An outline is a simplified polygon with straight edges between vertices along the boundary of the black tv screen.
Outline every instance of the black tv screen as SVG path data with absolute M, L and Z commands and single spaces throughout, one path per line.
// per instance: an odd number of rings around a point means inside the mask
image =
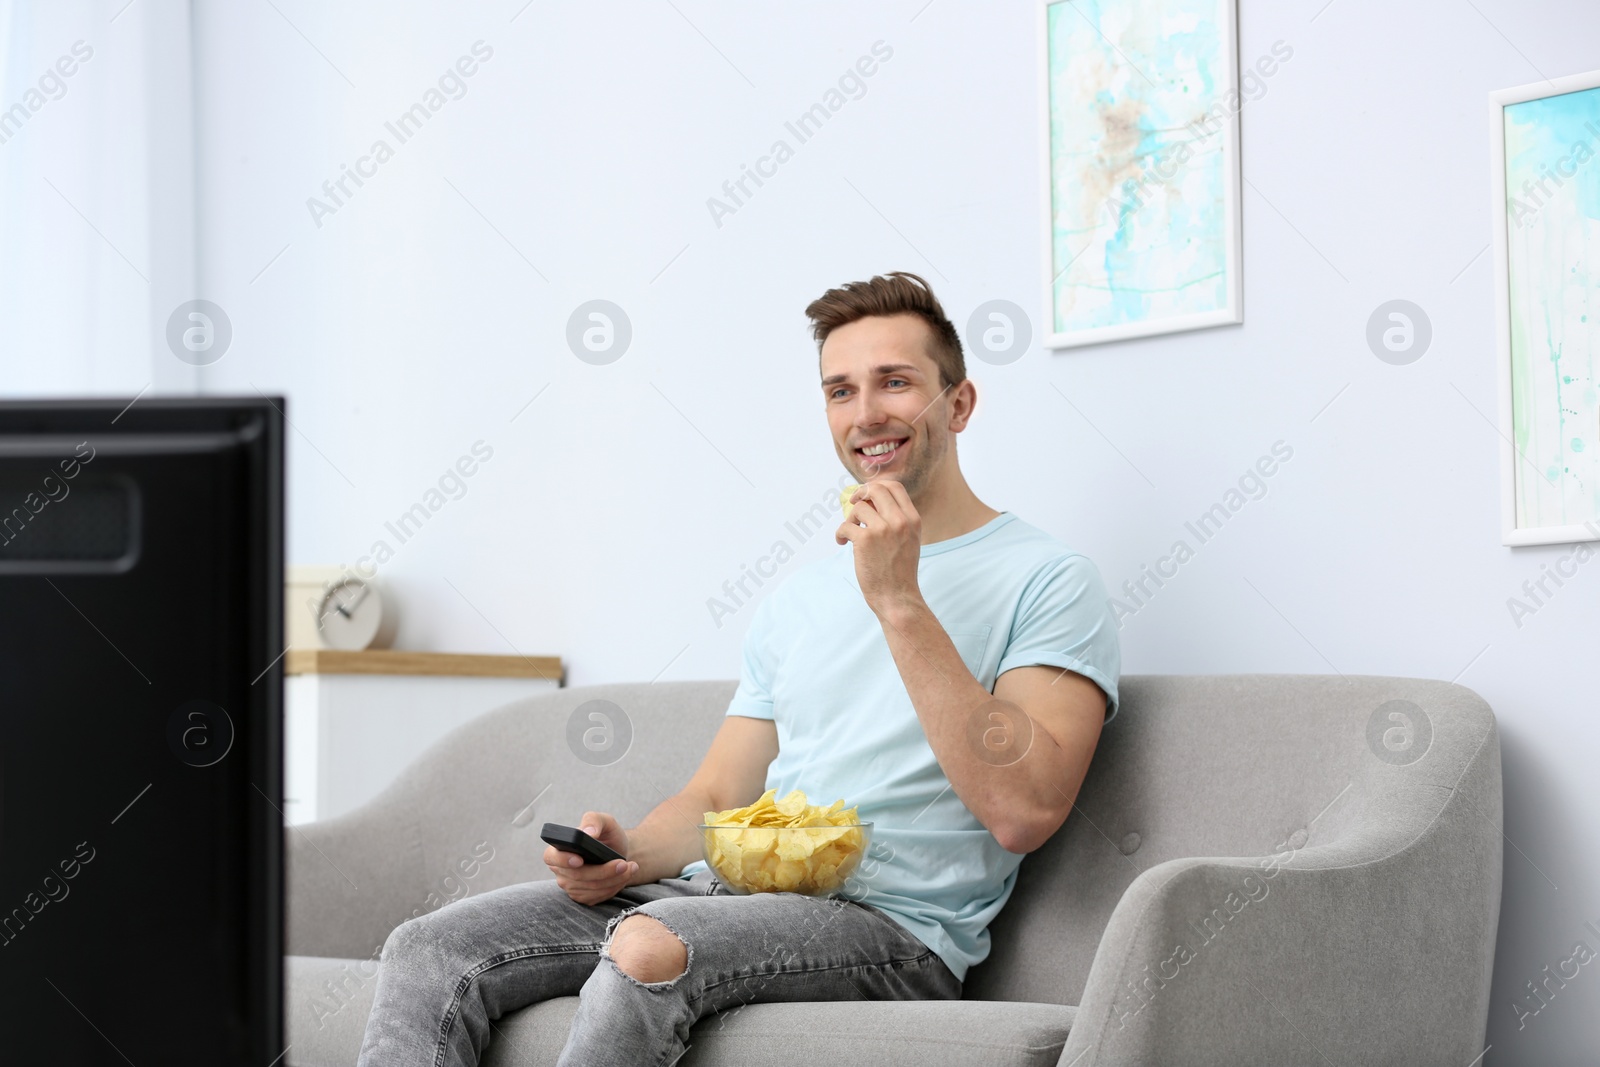
M 0 1046 L 4 1063 L 267 1066 L 282 1054 L 282 885 L 283 421 L 281 399 L 0 402 Z

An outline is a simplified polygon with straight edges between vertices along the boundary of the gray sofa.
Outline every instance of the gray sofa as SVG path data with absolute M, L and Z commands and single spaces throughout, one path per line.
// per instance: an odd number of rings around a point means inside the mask
M 1366 676 L 1125 676 L 1120 715 L 1107 728 L 1074 812 L 1052 840 L 1022 862 L 1014 895 L 991 928 L 992 955 L 969 974 L 962 1001 L 753 1005 L 699 1022 L 681 1065 L 1049 1064 L 1053 1065 L 1470 1064 L 1483 1050 L 1501 885 L 1501 788 L 1498 738 L 1492 710 L 1470 689 L 1440 681 Z M 447 735 L 366 806 L 336 819 L 288 829 L 288 1065 L 347 1067 L 355 1062 L 376 981 L 378 951 L 394 925 L 457 897 L 550 875 L 540 862 L 542 822 L 574 822 L 588 807 L 612 811 L 629 826 L 687 780 L 718 727 L 734 684 L 731 680 L 570 688 L 500 708 Z M 571 996 L 531 1006 L 499 1020 L 486 1065 L 554 1064 L 577 1003 Z M 612 700 L 633 722 L 631 748 L 615 764 L 595 767 L 577 758 L 567 742 L 569 716 L 588 699 Z

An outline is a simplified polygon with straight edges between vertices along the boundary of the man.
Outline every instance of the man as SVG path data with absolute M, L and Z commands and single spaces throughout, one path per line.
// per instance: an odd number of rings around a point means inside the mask
M 1093 562 L 1020 519 L 982 504 L 960 473 L 955 440 L 973 414 L 976 386 L 966 378 L 959 336 L 922 278 L 899 272 L 830 290 L 806 309 L 819 345 L 821 386 L 835 451 L 861 485 L 835 537 L 845 550 L 801 568 L 759 603 L 745 642 L 739 685 L 702 765 L 684 788 L 626 831 L 608 812 L 587 811 L 580 825 L 626 858 L 596 866 L 549 847 L 543 858 L 556 877 L 472 896 L 398 927 L 389 938 L 360 1061 L 366 1067 L 476 1065 L 501 1014 L 553 996 L 580 995 L 560 1065 L 671 1064 L 681 1055 L 698 1018 L 749 1002 L 959 998 L 967 971 L 989 953 L 987 926 L 1008 900 L 1022 856 L 1046 843 L 1069 813 L 1104 725 L 1116 712 L 1121 653 L 1105 590 Z M 698 826 L 704 812 L 747 805 L 767 788 L 803 790 L 813 804 L 842 798 L 874 826 L 874 845 L 850 894 L 828 900 L 789 893 L 731 894 L 703 864 Z M 1032 467 L 1049 469 L 1045 456 L 1024 455 Z

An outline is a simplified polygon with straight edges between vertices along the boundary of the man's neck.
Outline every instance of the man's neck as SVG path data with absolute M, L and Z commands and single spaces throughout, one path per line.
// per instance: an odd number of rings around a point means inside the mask
M 978 499 L 957 470 L 951 479 L 929 487 L 913 501 L 921 518 L 921 544 L 927 545 L 961 536 L 986 524 L 1001 514 Z

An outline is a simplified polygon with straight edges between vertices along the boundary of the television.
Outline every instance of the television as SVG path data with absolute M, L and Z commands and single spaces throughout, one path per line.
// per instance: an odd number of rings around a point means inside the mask
M 0 1047 L 6 1063 L 269 1066 L 283 1050 L 282 672 L 284 403 L 280 398 L 0 401 Z

